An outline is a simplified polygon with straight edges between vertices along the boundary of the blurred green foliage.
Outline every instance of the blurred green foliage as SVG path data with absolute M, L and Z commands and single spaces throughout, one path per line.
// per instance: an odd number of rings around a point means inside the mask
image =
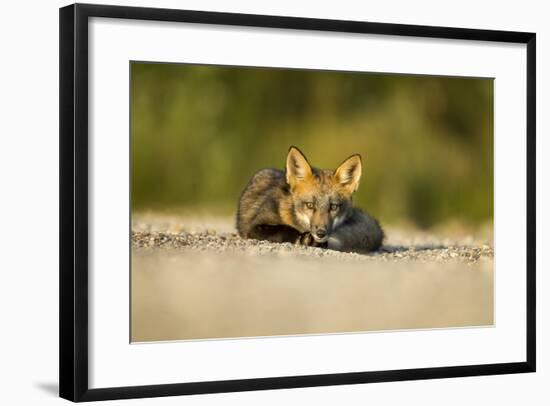
M 228 67 L 146 63 L 131 63 L 131 116 L 132 206 L 137 210 L 181 209 L 222 214 L 234 213 L 240 193 L 249 179 L 257 170 L 267 167 L 283 168 L 288 147 L 296 144 L 315 167 L 334 168 L 352 153 L 360 153 L 363 158 L 363 177 L 354 202 L 386 222 L 410 221 L 424 227 L 451 220 L 474 224 L 492 220 L 493 210 L 493 80 L 489 79 L 257 68 Z

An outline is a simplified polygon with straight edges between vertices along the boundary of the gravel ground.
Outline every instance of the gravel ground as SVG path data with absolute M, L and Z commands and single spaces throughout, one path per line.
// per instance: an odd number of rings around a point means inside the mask
M 429 233 L 414 229 L 386 228 L 387 240 L 381 251 L 366 255 L 339 252 L 326 249 L 242 239 L 235 234 L 232 219 L 151 215 L 133 215 L 132 234 L 131 298 L 131 336 L 133 342 L 336 333 L 483 326 L 491 326 L 494 320 L 493 291 L 493 247 L 487 233 L 476 234 L 444 230 Z
M 489 240 L 470 235 L 461 234 L 443 238 L 439 236 L 417 230 L 386 229 L 386 242 L 379 251 L 367 255 L 354 253 L 345 253 L 326 249 L 301 246 L 288 243 L 273 243 L 265 241 L 242 239 L 233 231 L 230 219 L 202 219 L 188 220 L 169 217 L 154 218 L 150 217 L 139 217 L 133 222 L 132 240 L 134 248 L 167 248 L 196 251 L 241 252 L 253 255 L 295 256 L 321 258 L 329 257 L 341 260 L 442 262 L 457 261 L 472 264 L 484 259 L 492 259 L 494 255 L 492 244 Z

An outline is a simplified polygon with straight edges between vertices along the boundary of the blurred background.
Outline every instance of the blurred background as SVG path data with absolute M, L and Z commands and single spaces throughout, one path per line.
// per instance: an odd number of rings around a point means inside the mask
M 235 214 L 239 195 L 252 175 L 261 168 L 272 167 L 283 169 L 289 145 L 297 145 L 315 167 L 336 168 L 349 154 L 360 153 L 363 158 L 363 174 L 360 187 L 355 196 L 355 203 L 380 219 L 383 224 L 410 224 L 421 229 L 452 223 L 473 227 L 493 222 L 493 79 L 486 79 L 322 71 L 142 63 L 131 63 L 131 113 L 132 207 L 135 212 L 153 211 L 230 216 Z

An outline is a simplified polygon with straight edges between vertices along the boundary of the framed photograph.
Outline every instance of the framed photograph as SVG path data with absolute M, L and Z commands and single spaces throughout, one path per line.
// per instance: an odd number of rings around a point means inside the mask
M 60 8 L 60 396 L 73 401 L 84 401 L 535 372 L 535 33 L 256 15 L 80 4 Z

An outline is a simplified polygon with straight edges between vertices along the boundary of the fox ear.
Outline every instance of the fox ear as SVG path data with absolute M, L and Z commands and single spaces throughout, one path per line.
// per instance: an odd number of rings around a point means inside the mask
M 312 170 L 305 156 L 301 152 L 297 147 L 291 146 L 288 153 L 286 161 L 286 178 L 289 185 L 292 186 L 298 181 L 302 181 L 308 179 L 312 174 Z
M 337 182 L 341 185 L 350 193 L 355 192 L 358 188 L 362 170 L 362 163 L 360 154 L 355 154 L 345 160 L 336 170 L 334 176 Z

